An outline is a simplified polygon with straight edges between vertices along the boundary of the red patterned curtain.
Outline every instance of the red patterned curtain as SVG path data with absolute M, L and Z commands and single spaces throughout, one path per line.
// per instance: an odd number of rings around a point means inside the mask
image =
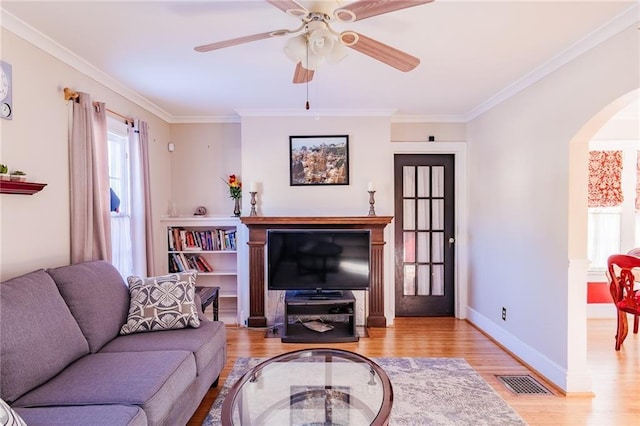
M 623 200 L 623 195 L 621 185 L 622 159 L 622 151 L 590 151 L 589 166 L 588 199 L 588 207 L 612 207 L 621 204 Z

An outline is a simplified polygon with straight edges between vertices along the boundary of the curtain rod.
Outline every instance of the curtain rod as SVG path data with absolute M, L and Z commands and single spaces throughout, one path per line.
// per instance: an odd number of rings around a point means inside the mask
M 120 118 L 127 124 L 131 124 L 133 127 L 134 119 L 131 118 L 105 107 L 107 112 Z M 66 87 L 63 89 L 64 93 L 64 99 L 67 101 L 71 100 L 75 100 L 79 97 L 78 93 Z M 93 106 L 97 106 L 97 102 L 93 102 Z

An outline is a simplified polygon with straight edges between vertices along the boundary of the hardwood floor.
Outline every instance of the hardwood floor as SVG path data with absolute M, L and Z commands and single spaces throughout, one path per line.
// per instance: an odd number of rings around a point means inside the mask
M 356 343 L 345 343 L 322 346 L 341 348 L 372 357 L 395 356 L 422 357 L 462 357 L 531 425 L 625 425 L 640 424 L 640 336 L 630 333 L 619 352 L 614 351 L 615 320 L 592 319 L 588 323 L 588 363 L 592 373 L 594 396 L 564 396 L 468 322 L 451 318 L 396 318 L 392 327 L 368 329 L 369 336 Z M 228 328 L 228 361 L 220 379 L 220 387 L 210 390 L 188 424 L 201 425 L 237 357 L 268 357 L 313 345 L 283 343 L 277 338 L 264 338 L 265 331 L 240 328 Z M 555 395 L 514 395 L 494 376 L 502 374 L 530 374 L 553 391 Z

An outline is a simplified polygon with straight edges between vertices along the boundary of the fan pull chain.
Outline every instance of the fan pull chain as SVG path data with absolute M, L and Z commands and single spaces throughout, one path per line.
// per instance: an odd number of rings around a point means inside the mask
M 307 97 L 305 105 L 305 109 L 308 110 L 310 109 L 310 104 L 308 98 L 308 80 L 307 83 Z

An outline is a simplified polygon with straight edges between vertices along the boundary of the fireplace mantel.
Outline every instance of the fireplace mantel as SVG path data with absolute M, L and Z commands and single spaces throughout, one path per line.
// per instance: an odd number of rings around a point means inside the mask
M 304 217 L 280 217 L 246 216 L 239 220 L 249 228 L 249 285 L 250 315 L 247 322 L 250 327 L 263 327 L 267 326 L 265 314 L 265 276 L 264 278 L 266 233 L 270 229 L 284 229 L 294 227 L 298 228 L 367 229 L 371 231 L 371 273 L 369 295 L 369 309 L 366 325 L 370 327 L 386 327 L 386 319 L 384 315 L 384 229 L 392 220 L 393 216 L 354 216 Z

